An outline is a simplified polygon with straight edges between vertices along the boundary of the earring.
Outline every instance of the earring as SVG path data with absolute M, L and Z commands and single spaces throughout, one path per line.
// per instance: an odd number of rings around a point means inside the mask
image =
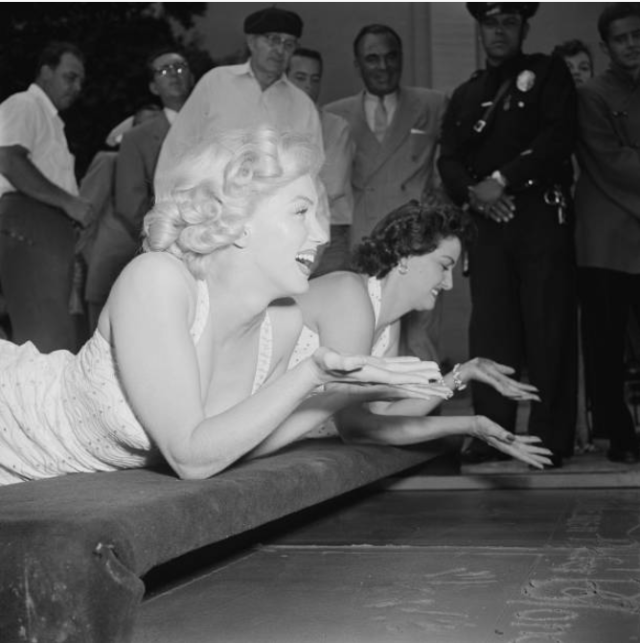
M 408 273 L 409 269 L 407 265 L 405 264 L 399 264 L 398 270 L 399 274 L 404 275 L 405 275 Z

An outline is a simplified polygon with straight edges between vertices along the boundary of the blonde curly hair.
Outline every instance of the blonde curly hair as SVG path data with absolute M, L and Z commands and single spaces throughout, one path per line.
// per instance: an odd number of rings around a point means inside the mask
M 212 140 L 186 153 L 172 170 L 156 178 L 155 204 L 145 218 L 143 228 L 143 248 L 145 252 L 168 252 L 183 260 L 194 276 L 203 277 L 205 259 L 209 254 L 234 242 L 242 233 L 244 225 L 253 213 L 258 203 L 271 195 L 278 189 L 307 174 L 316 180 L 323 161 L 322 152 L 306 136 L 264 128 L 227 132 L 218 135 Z

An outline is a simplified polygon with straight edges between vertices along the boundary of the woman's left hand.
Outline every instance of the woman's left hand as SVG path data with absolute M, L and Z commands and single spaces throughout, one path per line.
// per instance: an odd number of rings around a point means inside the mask
M 330 382 L 356 385 L 383 386 L 381 390 L 387 390 L 390 398 L 405 397 L 418 397 L 422 398 L 436 396 L 447 399 L 452 396 L 452 390 L 443 383 L 439 366 L 434 362 L 425 362 L 413 357 L 378 358 L 371 356 L 355 356 L 345 355 L 321 346 L 314 354 L 312 358 L 317 367 L 322 371 L 322 378 L 326 384 Z
M 474 380 L 490 385 L 504 396 L 519 401 L 540 401 L 538 390 L 535 386 L 516 381 L 509 376 L 515 372 L 513 368 L 483 357 L 476 357 L 460 366 L 460 377 L 464 383 Z
M 549 458 L 552 454 L 549 449 L 539 446 L 540 438 L 535 436 L 529 436 L 515 435 L 507 431 L 491 420 L 483 416 L 475 416 L 474 423 L 473 436 L 484 441 L 492 447 L 510 456 L 542 470 L 545 465 L 553 464 Z

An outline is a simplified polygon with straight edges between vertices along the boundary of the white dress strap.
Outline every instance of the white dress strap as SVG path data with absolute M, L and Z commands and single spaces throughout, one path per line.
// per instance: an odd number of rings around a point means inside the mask
M 271 319 L 267 311 L 260 328 L 260 332 L 257 365 L 252 390 L 254 394 L 264 383 L 270 371 L 273 349 L 273 335 Z M 195 317 L 190 332 L 195 344 L 200 340 L 208 319 L 210 302 L 206 281 L 202 280 L 197 280 L 197 299 Z
M 256 392 L 265 382 L 269 373 L 271 365 L 273 349 L 273 332 L 271 319 L 267 311 L 265 317 L 261 325 L 259 342 L 258 357 L 255 376 L 252 390 L 252 394 Z
M 375 324 L 377 325 L 380 316 L 381 308 L 381 298 L 382 296 L 381 281 L 375 277 L 370 277 L 367 282 L 367 289 L 373 307 Z
M 194 321 L 190 330 L 191 336 L 195 344 L 199 341 L 206 325 L 209 313 L 209 297 L 207 285 L 205 280 L 197 280 L 197 300 Z
M 378 326 L 381 311 L 382 299 L 382 288 L 381 281 L 375 277 L 369 277 L 367 284 L 367 288 L 374 312 L 375 326 Z M 391 327 L 388 324 L 379 335 L 372 348 L 371 356 L 380 357 L 384 356 L 390 344 Z

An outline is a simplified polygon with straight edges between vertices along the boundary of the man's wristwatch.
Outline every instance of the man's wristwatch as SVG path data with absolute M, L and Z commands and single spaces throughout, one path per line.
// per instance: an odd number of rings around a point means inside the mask
M 496 170 L 490 176 L 490 178 L 494 180 L 498 183 L 504 188 L 508 187 L 507 186 L 507 181 L 503 174 L 500 171 Z

